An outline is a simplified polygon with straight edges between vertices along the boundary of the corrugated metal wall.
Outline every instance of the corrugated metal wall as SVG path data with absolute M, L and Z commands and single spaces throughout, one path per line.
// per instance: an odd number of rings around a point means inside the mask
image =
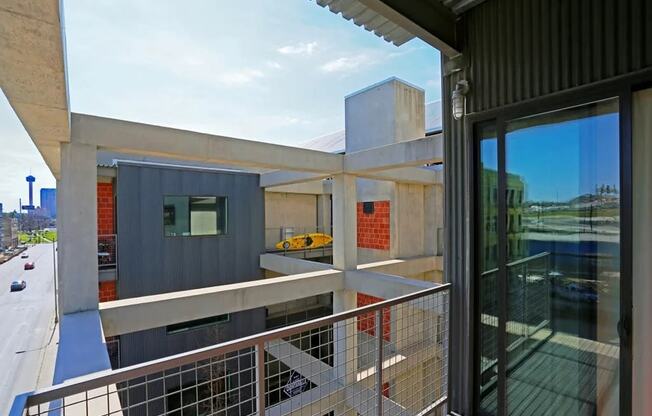
M 488 0 L 463 15 L 459 21 L 463 55 L 468 66 L 466 71 L 457 72 L 444 78 L 442 90 L 445 144 L 444 149 L 446 201 L 445 213 L 446 229 L 445 266 L 446 280 L 452 283 L 452 316 L 450 332 L 451 350 L 457 352 L 450 357 L 450 409 L 462 414 L 471 414 L 474 382 L 470 364 L 473 360 L 473 296 L 472 255 L 474 213 L 473 208 L 474 185 L 472 176 L 473 154 L 470 148 L 473 133 L 465 122 L 452 119 L 450 97 L 456 82 L 464 78 L 471 82 L 471 89 L 467 97 L 467 113 L 476 113 L 520 102 L 642 70 L 652 68 L 652 0 Z
M 473 84 L 467 103 L 468 113 L 478 112 L 610 78 L 652 66 L 652 2 L 645 0 L 489 0 L 466 13 L 460 21 L 465 38 L 463 52 L 470 66 L 467 76 Z
M 258 175 L 241 173 L 219 172 L 126 164 L 118 166 L 117 192 L 118 251 L 118 293 L 121 299 L 261 279 L 262 273 L 259 267 L 259 255 L 264 252 L 264 198 Z M 262 331 L 265 327 L 265 308 L 231 314 L 231 321 L 227 324 L 168 335 L 165 327 L 121 335 L 121 365 L 125 366 L 210 345 L 220 341 L 238 338 Z M 226 196 L 228 200 L 228 233 L 224 236 L 183 237 L 164 237 L 163 220 L 163 195 L 205 195 Z

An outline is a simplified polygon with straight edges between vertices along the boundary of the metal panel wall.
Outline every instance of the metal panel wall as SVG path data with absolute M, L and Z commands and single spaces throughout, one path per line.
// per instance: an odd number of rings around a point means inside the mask
M 626 74 L 652 66 L 652 2 L 640 0 L 490 0 L 466 12 L 459 23 L 465 38 L 463 53 L 469 65 L 467 77 L 471 82 L 471 92 L 468 97 L 467 112 L 475 113 Z
M 145 165 L 120 164 L 118 168 L 117 193 L 118 268 L 119 272 L 118 293 L 121 299 L 132 297 L 170 292 L 259 279 L 263 277 L 259 265 L 259 255 L 264 252 L 264 194 L 258 183 L 258 175 L 253 174 L 161 167 Z M 209 345 L 217 342 L 240 337 L 264 330 L 265 326 L 264 308 L 232 314 L 230 323 L 166 336 L 166 328 L 160 328 L 121 336 L 121 364 L 124 366 Z M 226 196 L 228 200 L 228 233 L 224 236 L 183 237 L 164 237 L 163 222 L 163 200 L 165 195 L 205 195 Z

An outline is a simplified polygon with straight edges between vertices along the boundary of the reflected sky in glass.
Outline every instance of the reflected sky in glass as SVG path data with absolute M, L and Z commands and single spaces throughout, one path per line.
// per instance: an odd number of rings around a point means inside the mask
M 517 155 L 535 154 L 537 157 L 513 157 L 508 160 L 509 173 L 523 176 L 527 184 L 525 196 L 526 201 L 566 202 L 580 195 L 596 192 L 596 186 L 603 184 L 619 186 L 619 165 L 617 159 L 612 156 L 619 153 L 619 141 L 612 138 L 618 137 L 618 113 L 611 113 L 553 124 L 544 124 L 518 130 L 507 134 L 510 139 L 510 153 Z M 497 157 L 483 157 L 484 168 L 497 169 Z M 483 145 L 482 153 L 498 151 L 489 144 Z M 577 175 L 578 166 L 582 166 L 583 175 Z

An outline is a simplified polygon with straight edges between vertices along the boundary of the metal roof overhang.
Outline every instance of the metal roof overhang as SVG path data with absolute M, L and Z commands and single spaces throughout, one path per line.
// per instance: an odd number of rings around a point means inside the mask
M 412 0 L 408 2 L 404 0 L 315 0 L 317 4 L 336 14 L 341 14 L 345 19 L 349 20 L 393 44 L 399 46 L 417 37 L 436 48 L 449 57 L 460 55 L 455 38 L 455 23 L 456 17 L 452 9 L 446 6 L 438 0 Z M 455 3 L 450 6 L 460 6 Z M 447 0 L 456 2 L 460 0 Z M 476 2 L 480 0 L 472 0 Z

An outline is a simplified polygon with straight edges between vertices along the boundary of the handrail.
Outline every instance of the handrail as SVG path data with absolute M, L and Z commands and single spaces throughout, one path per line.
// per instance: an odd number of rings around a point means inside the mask
M 508 268 L 516 266 L 525 263 L 541 258 L 545 257 L 550 255 L 551 253 L 547 251 L 543 251 L 534 255 L 513 261 L 514 262 L 507 263 Z M 495 273 L 499 271 L 499 268 L 495 268 L 488 270 L 481 273 L 481 277 L 487 275 Z
M 172 368 L 181 366 L 212 357 L 259 345 L 264 342 L 286 337 L 294 334 L 325 326 L 404 303 L 447 290 L 451 287 L 450 282 L 409 294 L 350 310 L 305 322 L 292 325 L 218 344 L 115 370 L 110 370 L 79 377 L 60 384 L 39 390 L 27 396 L 27 407 L 49 402 L 65 397 L 102 387 L 115 384 Z

